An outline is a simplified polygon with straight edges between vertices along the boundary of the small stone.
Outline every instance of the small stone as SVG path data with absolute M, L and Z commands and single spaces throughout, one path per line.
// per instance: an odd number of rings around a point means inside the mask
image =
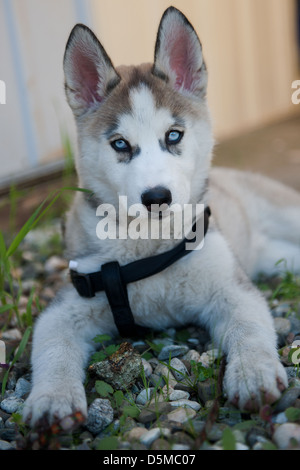
M 145 389 L 140 392 L 136 399 L 136 403 L 141 405 L 145 405 L 148 401 L 149 402 L 152 396 L 155 389 L 154 387 L 150 387 Z
M 55 255 L 52 255 L 46 262 L 44 268 L 46 272 L 46 273 L 50 274 L 55 272 L 57 271 L 61 271 L 67 268 L 68 268 L 68 262 L 64 259 Z
M 144 427 L 134 427 L 134 428 L 129 431 L 129 432 L 125 434 L 124 438 L 130 442 L 137 441 L 139 441 L 144 434 L 148 432 Z
M 284 450 L 288 449 L 297 448 L 300 446 L 300 425 L 292 423 L 285 423 L 278 426 L 275 431 L 273 435 L 273 440 L 279 449 L 284 449 Z
M 161 432 L 160 428 L 152 428 L 151 430 L 144 432 L 145 433 L 141 436 L 140 441 L 143 444 L 148 447 L 158 438 L 160 437 L 161 433 Z
M 169 399 L 170 401 L 174 401 L 184 399 L 189 399 L 190 395 L 187 391 L 179 390 L 173 390 L 169 395 Z
M 156 440 L 155 440 L 151 446 L 151 450 L 157 451 L 162 450 L 169 450 L 171 449 L 171 445 L 170 444 L 167 440 L 160 438 Z
M 209 379 L 197 383 L 197 387 L 198 395 L 200 399 L 203 403 L 205 403 L 210 400 L 213 400 L 216 396 L 216 382 L 213 378 L 209 378 Z
M 15 395 L 20 398 L 24 397 L 26 395 L 30 392 L 31 388 L 31 383 L 27 380 L 25 378 L 21 377 L 22 378 L 19 378 L 16 384 L 15 391 Z
M 154 373 L 150 375 L 149 379 L 150 385 L 157 388 L 159 387 L 163 387 L 166 383 L 163 377 Z
M 172 451 L 176 451 L 183 450 L 183 451 L 190 450 L 190 446 L 182 444 L 173 444 L 171 447 Z
M 167 414 L 168 421 L 172 421 L 177 422 L 182 424 L 192 419 L 196 416 L 196 411 L 191 408 L 187 408 L 179 407 L 179 408 Z
M 181 381 L 185 379 L 188 375 L 188 371 L 186 367 L 182 361 L 178 358 L 176 357 L 171 359 L 170 364 L 172 372 L 177 381 Z
M 194 444 L 194 439 L 191 437 L 185 432 L 181 431 L 177 431 L 171 435 L 171 438 L 175 445 L 176 444 L 180 444 L 188 446 L 190 448 L 192 448 Z
M 8 418 L 5 422 L 5 426 L 4 427 L 8 429 L 15 429 L 16 425 L 16 423 L 14 421 L 13 417 Z
M 256 442 L 262 438 L 268 438 L 268 434 L 266 430 L 260 427 L 256 426 L 254 426 L 247 432 L 246 437 L 246 443 L 252 448 Z
M 86 427 L 93 434 L 97 434 L 104 429 L 113 422 L 114 414 L 110 401 L 107 399 L 99 399 L 94 400 L 90 406 L 88 410 L 88 415 Z
M 165 382 L 167 381 L 167 385 L 173 387 L 177 384 L 177 382 L 170 369 L 166 365 L 162 364 L 158 364 L 153 372 L 157 375 L 161 377 L 163 377 Z
M 190 362 L 191 361 L 195 361 L 196 363 L 200 362 L 200 360 L 201 356 L 200 356 L 199 352 L 193 349 L 191 349 L 183 356 L 183 360 L 184 359 Z
M 18 397 L 14 395 L 12 395 L 2 400 L 1 405 L 0 405 L 2 410 L 10 414 L 18 412 L 20 412 L 23 407 L 24 401 L 23 399 Z
M 291 330 L 295 335 L 299 334 L 300 330 L 300 309 L 298 313 L 294 312 L 293 311 L 291 315 L 289 315 L 289 320 L 291 323 Z
M 0 429 L 0 439 L 1 439 L 5 441 L 9 441 L 10 442 L 15 440 L 16 438 L 16 428 L 8 428 L 4 427 L 3 429 Z
M 275 413 L 281 412 L 285 410 L 286 408 L 291 407 L 293 406 L 296 400 L 300 395 L 300 387 L 293 387 L 288 389 L 281 395 L 281 396 L 274 409 Z
M 192 382 L 189 382 L 185 381 L 183 382 L 179 382 L 174 386 L 174 390 L 181 390 L 189 393 L 193 393 L 194 389 L 193 390 Z
M 150 363 L 143 358 L 142 359 L 142 364 L 144 372 L 146 378 L 150 377 L 150 376 L 152 373 L 152 367 Z
M 218 423 L 214 423 L 212 427 L 209 430 L 207 434 L 207 437 L 209 441 L 215 442 L 221 439 L 224 431 L 228 426 L 226 424 Z M 201 426 L 201 421 L 200 424 Z
M 138 417 L 138 421 L 141 423 L 146 424 L 156 420 L 157 416 L 157 413 L 153 410 L 148 409 L 144 408 L 145 409 L 142 409 Z
M 199 410 L 201 407 L 202 406 L 198 403 L 194 401 L 185 399 L 183 399 L 179 400 L 170 402 L 171 406 L 176 407 L 187 407 L 192 409 L 196 411 L 200 411 Z
M 163 347 L 158 356 L 158 359 L 162 361 L 169 360 L 169 358 L 171 358 L 185 355 L 189 349 L 188 346 L 184 345 L 177 345 L 171 344 L 173 345 L 167 345 Z
M 13 329 L 9 329 L 3 332 L 2 331 L 1 338 L 5 341 L 21 341 L 22 337 L 22 335 L 19 329 L 15 328 L 11 328 Z
M 0 450 L 15 450 L 15 447 L 9 442 L 2 440 L 0 440 Z
M 285 370 L 287 374 L 289 380 L 294 378 L 298 377 L 298 372 L 297 367 L 291 366 L 287 367 L 285 367 Z
M 240 451 L 241 450 L 250 450 L 248 446 L 242 443 L 238 442 L 236 442 L 235 449 L 236 450 Z
M 219 354 L 219 350 L 217 349 L 211 349 L 201 354 L 200 359 L 200 361 L 204 367 L 211 367 L 213 364 L 218 358 Z
M 96 374 L 99 378 L 104 380 L 115 388 L 121 390 L 127 390 L 135 381 L 140 375 L 143 369 L 141 357 L 133 348 L 131 344 L 127 342 L 121 344 L 119 349 L 107 359 L 93 364 L 89 367 L 89 371 Z
M 286 416 L 285 412 L 281 412 L 276 415 L 272 416 L 272 422 L 278 424 L 282 424 L 288 422 L 287 416 Z
M 274 322 L 275 330 L 278 335 L 286 336 L 290 331 L 291 329 L 291 324 L 289 320 L 289 319 L 282 317 L 277 317 L 273 320 Z
M 284 315 L 289 312 L 289 311 L 291 307 L 289 303 L 282 303 L 274 307 L 272 310 L 272 315 L 276 318 L 283 318 L 283 314 Z

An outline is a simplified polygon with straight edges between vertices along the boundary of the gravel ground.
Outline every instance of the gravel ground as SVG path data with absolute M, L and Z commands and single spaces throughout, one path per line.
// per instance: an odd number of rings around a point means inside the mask
M 300 338 L 300 309 L 298 304 L 291 300 L 280 301 L 271 298 L 278 281 L 272 281 L 264 293 L 270 304 L 278 337 L 281 361 L 286 368 L 289 379 L 289 387 L 277 403 L 262 408 L 258 414 L 242 413 L 228 403 L 222 388 L 222 378 L 226 364 L 204 330 L 190 326 L 180 331 L 171 329 L 143 340 L 135 341 L 129 339 L 98 337 L 100 351 L 92 360 L 86 375 L 86 390 L 89 407 L 87 423 L 82 423 L 81 416 L 75 415 L 48 430 L 39 433 L 32 431 L 22 423 L 20 416 L 24 401 L 30 390 L 29 344 L 22 356 L 12 367 L 8 377 L 5 394 L 0 400 L 0 450 L 24 449 L 115 450 L 170 450 L 174 451 L 235 449 L 240 450 L 255 450 L 300 449 L 300 377 L 298 369 L 292 361 L 292 344 Z M 54 298 L 56 291 L 67 281 L 68 271 L 65 260 L 61 256 L 60 239 L 57 235 L 57 224 L 52 229 L 38 230 L 30 233 L 22 247 L 22 253 L 15 276 L 22 279 L 21 311 L 26 312 L 31 289 L 35 285 L 41 309 Z M 23 337 L 15 320 L 11 319 L 8 326 L 0 337 L 6 343 L 7 357 L 11 360 L 10 353 Z M 33 314 L 38 315 L 38 306 L 33 302 Z M 0 315 L 0 327 L 5 323 L 5 314 Z

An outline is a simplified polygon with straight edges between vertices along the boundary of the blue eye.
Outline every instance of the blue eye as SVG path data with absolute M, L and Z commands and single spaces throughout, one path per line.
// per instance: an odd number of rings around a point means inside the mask
M 174 130 L 170 130 L 166 135 L 166 144 L 169 145 L 173 145 L 178 144 L 181 140 L 183 136 L 184 133 L 180 131 Z
M 124 139 L 117 139 L 111 143 L 112 148 L 116 151 L 119 152 L 129 152 L 131 151 L 131 147 L 129 143 Z

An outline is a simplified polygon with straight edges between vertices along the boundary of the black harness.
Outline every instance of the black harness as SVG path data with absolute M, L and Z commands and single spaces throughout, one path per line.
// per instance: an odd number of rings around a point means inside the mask
M 123 337 L 143 337 L 151 330 L 136 324 L 129 303 L 127 291 L 127 284 L 155 275 L 168 267 L 191 251 L 186 249 L 186 243 L 191 243 L 195 241 L 196 235 L 193 241 L 185 239 L 174 248 L 164 253 L 132 262 L 124 266 L 120 266 L 117 261 L 110 262 L 102 265 L 101 270 L 89 274 L 79 273 L 71 268 L 70 271 L 71 280 L 73 284 L 80 296 L 88 298 L 94 297 L 97 292 L 105 291 L 119 334 Z M 203 238 L 208 230 L 209 222 L 210 210 L 207 206 L 204 211 L 204 227 Z M 196 232 L 197 220 L 193 227 L 193 232 Z

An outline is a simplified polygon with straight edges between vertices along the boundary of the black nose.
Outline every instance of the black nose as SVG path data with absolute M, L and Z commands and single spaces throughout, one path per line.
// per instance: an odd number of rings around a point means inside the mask
M 165 204 L 170 205 L 172 201 L 172 195 L 169 189 L 159 186 L 157 186 L 146 191 L 141 195 L 142 204 L 146 206 L 148 211 L 151 211 L 151 206 L 152 204 L 156 204 L 160 205 Z

